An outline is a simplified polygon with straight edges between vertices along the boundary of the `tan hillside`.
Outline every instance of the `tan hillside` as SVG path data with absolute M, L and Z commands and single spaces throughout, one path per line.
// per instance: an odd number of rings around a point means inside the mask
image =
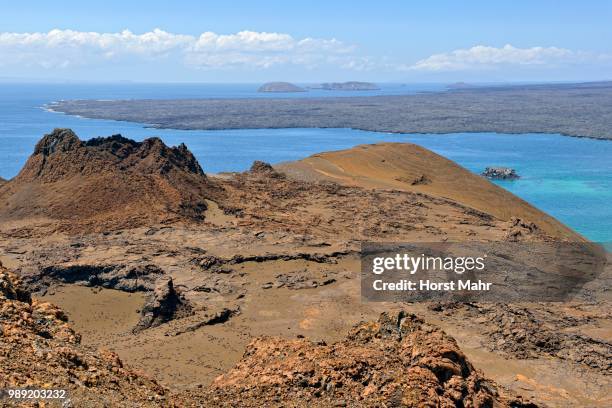
M 502 188 L 495 185 L 484 178 L 474 174 L 453 162 L 422 147 L 407 143 L 382 143 L 371 145 L 361 145 L 350 149 L 316 154 L 300 161 L 282 164 L 277 168 L 293 176 L 304 179 L 325 179 L 348 185 L 360 186 L 365 188 L 388 189 L 423 193 L 436 197 L 446 198 L 491 215 L 503 221 L 508 221 L 513 217 L 533 222 L 546 233 L 554 237 L 572 239 L 584 239 L 576 233 L 558 221 Z

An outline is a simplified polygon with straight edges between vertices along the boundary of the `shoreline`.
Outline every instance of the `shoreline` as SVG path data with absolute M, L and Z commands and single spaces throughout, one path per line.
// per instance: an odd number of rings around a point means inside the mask
M 484 133 L 518 135 L 526 136 L 530 134 L 553 135 L 559 135 L 565 137 L 579 138 L 602 141 L 612 141 L 612 137 L 607 138 L 565 133 L 560 132 L 530 131 L 523 132 L 501 131 L 488 130 L 466 131 L 435 132 L 433 131 L 412 131 L 374 130 L 366 128 L 350 127 L 300 127 L 296 126 L 292 127 L 267 127 L 263 128 L 255 127 L 194 128 L 169 127 L 162 124 L 149 123 L 120 119 L 96 117 L 85 116 L 55 109 L 51 106 L 54 102 L 41 106 L 40 109 L 52 113 L 61 114 L 83 119 L 98 120 L 107 120 L 139 125 L 143 128 L 148 129 L 173 130 L 182 131 L 218 131 L 241 130 L 263 130 L 268 129 L 272 130 L 291 129 L 343 129 L 377 133 L 408 135 L 427 135 L 429 134 L 438 136 L 450 135 L 459 133 L 478 134 Z M 108 100 L 108 102 L 116 101 L 120 102 L 125 100 Z M 249 100 L 247 97 L 240 100 Z M 73 100 L 76 101 L 89 101 L 87 100 Z M 203 98 L 202 100 L 211 100 Z
M 436 132 L 432 131 L 402 131 L 374 130 L 366 128 L 350 127 L 300 127 L 296 126 L 292 127 L 264 127 L 266 128 L 251 127 L 195 128 L 168 127 L 161 124 L 147 123 L 120 119 L 84 116 L 79 114 L 75 114 L 60 110 L 53 109 L 49 104 L 39 107 L 43 110 L 52 113 L 70 116 L 82 119 L 99 120 L 106 120 L 126 123 L 138 125 L 145 129 L 173 130 L 180 131 L 218 131 L 241 130 L 263 130 L 268 129 L 272 130 L 293 129 L 342 129 L 359 131 L 377 133 L 405 135 L 433 135 L 440 136 L 451 135 L 461 133 L 474 134 L 489 133 L 503 135 L 503 134 L 525 136 L 532 134 L 545 135 L 559 135 L 559 136 L 610 142 L 612 138 L 606 138 L 558 132 L 533 131 L 520 132 L 487 130 L 465 131 Z
M 534 133 L 607 140 L 612 140 L 612 112 L 606 107 L 612 105 L 612 83 L 602 83 L 589 86 L 543 85 L 528 87 L 503 87 L 405 95 L 390 95 L 311 98 L 224 98 L 92 100 L 61 100 L 47 104 L 43 107 L 55 112 L 92 119 L 116 120 L 139 124 L 147 128 L 183 130 L 232 130 L 236 129 L 347 128 L 358 130 L 396 134 L 497 133 L 512 134 Z
M 612 141 L 612 138 L 606 138 L 566 133 L 558 132 L 554 133 L 542 131 L 529 131 L 523 132 L 501 131 L 488 130 L 445 132 L 403 131 L 371 130 L 367 128 L 349 127 L 270 127 L 262 128 L 252 127 L 196 128 L 167 127 L 162 124 L 148 123 L 121 119 L 94 117 L 80 115 L 60 110 L 54 109 L 52 105 L 64 102 L 77 102 L 81 101 L 86 102 L 90 100 L 68 100 L 64 101 L 54 101 L 39 107 L 41 109 L 50 113 L 61 114 L 82 119 L 99 120 L 106 120 L 131 124 L 138 125 L 145 129 L 173 130 L 180 131 L 219 131 L 242 130 L 263 130 L 268 129 L 272 130 L 293 129 L 342 129 L 359 131 L 377 133 L 407 135 L 431 135 L 442 136 L 460 133 L 474 134 L 489 133 L 501 135 L 505 134 L 512 135 L 526 136 L 531 134 L 546 135 L 557 135 L 567 137 L 604 141 Z M 117 100 L 94 100 L 97 102 L 108 102 L 139 101 L 137 100 Z M 217 99 L 212 99 L 202 98 L 202 100 L 219 100 Z M 242 98 L 239 100 L 252 100 L 248 98 Z
M 440 134 L 440 137 L 432 137 L 436 135 L 419 136 L 419 134 L 403 134 L 399 132 L 374 132 L 362 129 L 358 129 L 353 133 L 344 131 L 351 128 L 335 129 L 327 130 L 323 128 L 321 131 L 322 138 L 333 138 L 335 134 L 343 134 L 354 135 L 355 140 L 344 137 L 345 142 L 343 146 L 338 146 L 338 149 L 345 149 L 353 147 L 360 144 L 377 143 L 382 142 L 374 139 L 396 139 L 390 141 L 415 143 L 414 137 L 421 142 L 415 142 L 426 146 L 430 144 L 442 146 L 446 144 L 446 140 L 456 140 L 459 144 L 461 139 L 467 142 L 473 137 L 481 140 L 486 143 L 488 139 L 492 145 L 497 145 L 504 140 L 511 144 L 514 136 L 508 136 L 500 135 L 501 138 L 499 143 L 496 134 L 480 136 L 476 133 L 462 135 Z M 202 136 L 203 143 L 207 144 L 206 140 L 221 139 L 228 137 L 232 139 L 233 131 L 226 135 L 222 133 L 217 134 L 214 132 L 223 132 L 220 130 L 202 132 L 182 129 L 175 132 L 161 127 L 162 132 L 148 131 L 144 132 L 151 136 L 159 136 L 167 140 L 166 137 L 172 137 L 170 140 L 173 145 L 177 145 L 181 142 L 187 142 L 190 147 L 198 145 L 197 141 Z M 593 227 L 591 221 L 586 222 L 589 224 L 585 227 L 578 216 L 561 217 L 565 223 L 580 231 L 585 236 L 589 236 L 591 240 L 599 241 L 606 240 L 607 234 L 602 234 L 599 227 Z M 533 194 L 528 191 L 528 195 L 518 194 L 524 199 L 536 206 L 543 209 L 548 213 L 556 217 L 563 213 L 564 206 L 559 207 L 548 202 L 546 197 L 535 200 L 532 196 Z M 266 135 L 275 135 L 275 131 L 284 134 L 284 130 L 277 130 L 271 129 L 269 132 L 261 129 L 255 129 L 256 132 L 252 133 L 248 131 L 235 133 L 243 143 L 251 143 L 252 140 L 257 140 Z M 271 163 L 278 164 L 283 162 L 303 159 L 312 154 L 334 151 L 336 149 L 319 146 L 319 149 L 315 150 L 302 152 L 298 157 L 294 155 L 291 159 L 281 158 L 277 160 L 265 157 L 264 160 Z M 543 134 L 544 144 L 553 146 L 559 143 L 568 143 L 573 144 L 581 142 L 562 141 L 565 139 L 561 134 L 551 135 Z M 524 135 L 518 134 L 515 136 L 533 136 L 528 139 L 517 140 L 517 143 L 526 146 L 530 146 L 534 140 L 538 143 L 539 135 Z M 311 134 L 318 134 L 319 132 L 315 129 L 304 128 L 303 130 L 297 129 L 296 132 L 307 138 Z M 465 166 L 466 164 L 459 160 L 451 154 L 442 154 L 460 165 Z M 232 170 L 222 169 L 220 171 L 236 171 L 240 172 L 246 170 L 250 162 L 243 167 L 241 163 L 240 168 L 233 168 Z M 141 128 L 141 124 L 130 122 L 126 122 L 132 127 L 136 127 Z M 492 165 L 490 161 L 486 163 L 482 163 L 482 170 L 485 165 Z M 512 187 L 501 186 L 510 191 L 514 191 Z M 271 138 L 264 137 L 264 141 L 270 139 L 276 139 L 272 136 Z M 129 131 L 125 131 L 124 135 L 132 135 Z M 476 169 L 472 169 L 476 175 L 480 170 Z M 594 149 L 598 150 L 600 148 L 591 146 L 590 150 Z M 595 231 L 595 235 L 589 234 L 591 230 Z M 89 119 L 86 119 L 82 121 L 86 124 Z M 110 122 L 108 122 L 110 127 L 115 126 Z M 213 170 L 212 173 L 216 174 L 218 170 Z M 152 129 L 159 128 L 152 125 Z M 118 132 L 111 132 L 106 134 L 117 133 Z M 607 150 L 607 146 L 601 146 Z M 53 112 L 61 114 L 63 112 Z M 291 133 L 293 131 L 289 130 L 287 132 Z M 584 145 L 589 145 L 586 141 Z M 391 136 L 395 134 L 399 136 Z M 490 136 L 490 138 L 483 136 Z M 496 162 L 493 164 L 500 164 Z

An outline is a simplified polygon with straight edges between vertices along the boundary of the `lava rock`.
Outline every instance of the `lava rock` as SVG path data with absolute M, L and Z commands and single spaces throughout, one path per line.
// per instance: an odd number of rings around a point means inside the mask
M 521 177 L 516 173 L 515 169 L 510 168 L 506 167 L 487 167 L 482 174 L 484 176 L 491 179 L 511 180 L 515 180 Z
M 139 332 L 146 329 L 157 326 L 174 319 L 187 316 L 193 313 L 190 305 L 183 299 L 179 295 L 175 289 L 171 278 L 169 276 L 159 279 L 153 292 L 144 306 L 141 311 L 141 317 L 138 323 L 134 329 L 134 332 Z

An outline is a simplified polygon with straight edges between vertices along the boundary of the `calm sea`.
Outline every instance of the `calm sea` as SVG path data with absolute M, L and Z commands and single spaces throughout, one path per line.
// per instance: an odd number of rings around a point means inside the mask
M 120 133 L 136 140 L 158 135 L 167 143 L 173 145 L 183 142 L 192 150 L 207 172 L 236 171 L 246 170 L 255 159 L 276 162 L 299 159 L 317 152 L 351 147 L 357 144 L 385 141 L 406 141 L 419 144 L 455 161 L 477 174 L 487 166 L 507 166 L 515 168 L 522 178 L 512 182 L 497 182 L 503 187 L 557 218 L 594 241 L 612 242 L 612 142 L 543 134 L 509 135 L 488 133 L 436 135 L 404 135 L 367 132 L 349 129 L 279 129 L 208 131 L 188 131 L 148 129 L 137 123 L 84 119 L 46 111 L 41 107 L 50 102 L 63 99 L 105 99 L 246 97 L 251 98 L 279 97 L 279 94 L 256 93 L 256 84 L 182 84 L 127 84 L 0 84 L 0 177 L 10 178 L 16 175 L 42 135 L 57 127 L 70 127 L 83 139 Z M 401 94 L 444 90 L 442 85 L 414 85 L 388 84 L 379 91 L 355 92 L 334 92 L 318 90 L 304 93 L 283 94 L 283 97 L 305 97 Z

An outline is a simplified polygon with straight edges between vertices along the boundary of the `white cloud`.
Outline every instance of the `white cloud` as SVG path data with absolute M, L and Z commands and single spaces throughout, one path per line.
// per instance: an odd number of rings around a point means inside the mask
M 269 67 L 280 64 L 295 64 L 314 65 L 328 62 L 339 56 L 348 55 L 354 48 L 334 39 L 301 38 L 297 39 L 288 34 L 247 31 L 243 31 L 233 34 L 219 34 L 212 32 L 205 32 L 198 36 L 171 33 L 158 29 L 141 34 L 135 34 L 128 30 L 116 33 L 103 33 L 56 29 L 43 33 L 0 33 L 0 65 L 21 65 L 54 68 L 93 64 L 105 60 L 117 60 L 123 58 L 135 58 L 150 60 L 175 58 L 188 65 L 200 68 L 213 68 L 239 66 Z
M 114 67 L 128 68 L 136 64 L 171 64 L 204 70 L 223 69 L 257 70 L 280 66 L 296 66 L 308 70 L 324 67 L 361 73 L 395 74 L 465 71 L 476 71 L 504 69 L 509 72 L 531 67 L 556 68 L 587 66 L 608 66 L 612 60 L 610 54 L 596 54 L 555 47 L 542 47 L 520 48 L 510 45 L 499 47 L 480 45 L 433 55 L 416 62 L 379 55 L 375 57 L 360 53 L 356 47 L 333 38 L 296 38 L 286 33 L 244 31 L 228 34 L 221 34 L 207 31 L 197 35 L 178 34 L 156 29 L 138 35 L 128 30 L 112 33 L 104 33 L 54 29 L 48 32 L 24 33 L 0 32 L 0 68 L 5 72 L 20 72 L 27 69 L 60 70 L 67 72 L 93 67 L 102 70 Z
M 332 62 L 336 57 L 348 55 L 355 48 L 346 45 L 335 39 L 328 39 L 306 38 L 298 40 L 287 34 L 245 31 L 229 35 L 220 35 L 210 32 L 202 33 L 195 43 L 186 50 L 185 59 L 188 64 L 202 68 L 211 68 L 227 66 L 252 66 L 266 68 L 276 65 L 287 64 L 295 64 L 309 66 Z
M 206 32 L 200 35 L 196 42 L 193 45 L 191 51 L 195 52 L 214 51 L 247 51 L 252 52 L 275 51 L 287 51 L 294 48 L 296 41 L 289 34 L 246 31 L 242 31 L 238 33 L 227 35 L 220 35 L 213 32 Z
M 544 66 L 576 63 L 593 57 L 587 54 L 557 47 L 544 47 L 518 48 L 508 44 L 498 48 L 489 46 L 479 45 L 466 49 L 459 49 L 448 53 L 436 54 L 416 62 L 407 68 L 411 70 L 432 71 L 449 71 L 479 69 L 489 69 L 507 65 L 528 66 Z

